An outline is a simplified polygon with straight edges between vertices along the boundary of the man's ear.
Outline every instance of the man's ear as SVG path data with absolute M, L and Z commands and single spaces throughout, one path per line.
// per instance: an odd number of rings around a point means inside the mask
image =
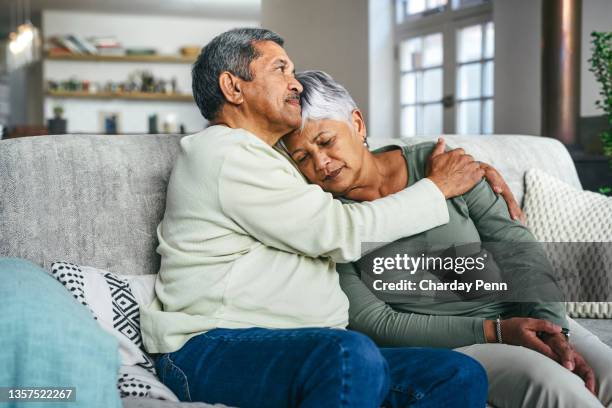
M 240 78 L 227 71 L 225 71 L 220 74 L 219 79 L 219 84 L 221 91 L 225 97 L 226 101 L 232 104 L 238 105 L 242 104 L 243 100 L 243 96 L 241 88 L 241 82 Z
M 353 127 L 360 138 L 365 142 L 367 134 L 365 123 L 363 116 L 360 110 L 357 108 L 351 112 L 351 119 Z

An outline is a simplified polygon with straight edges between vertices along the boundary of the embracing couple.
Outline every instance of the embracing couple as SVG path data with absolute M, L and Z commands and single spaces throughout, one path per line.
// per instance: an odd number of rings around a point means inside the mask
M 407 147 L 390 146 L 371 152 L 367 149 L 365 120 L 347 91 L 324 72 L 309 71 L 297 75 L 278 35 L 265 29 L 250 28 L 227 31 L 206 44 L 193 68 L 193 95 L 202 114 L 212 125 L 200 133 L 184 137 L 168 185 L 165 215 L 157 230 L 161 266 L 155 287 L 157 298 L 140 312 L 145 349 L 155 354 L 159 378 L 183 401 L 201 401 L 241 407 L 483 407 L 487 401 L 494 406 L 599 406 L 612 404 L 612 351 L 594 336 L 566 316 L 563 303 L 456 302 L 406 299 L 390 304 L 376 297 L 362 281 L 361 247 L 364 242 L 410 243 L 417 239 L 421 242 L 536 242 L 519 220 L 520 210 L 498 172 L 459 150 L 446 149 L 443 141 Z M 541 250 L 520 257 L 525 266 L 543 261 Z

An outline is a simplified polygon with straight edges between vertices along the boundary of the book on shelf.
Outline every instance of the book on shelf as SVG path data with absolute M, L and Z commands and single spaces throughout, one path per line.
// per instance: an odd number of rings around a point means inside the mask
M 98 47 L 98 55 L 105 56 L 124 56 L 125 54 L 125 49 L 122 47 Z
M 83 52 L 79 46 L 71 41 L 67 36 L 55 36 L 49 38 L 48 42 L 51 48 L 57 48 L 61 49 L 62 48 L 68 51 L 73 54 L 83 54 Z
M 94 55 L 98 53 L 98 50 L 95 45 L 81 37 L 77 35 L 72 35 L 72 34 L 67 36 L 68 39 L 73 43 L 77 45 L 81 50 L 83 54 L 90 54 Z

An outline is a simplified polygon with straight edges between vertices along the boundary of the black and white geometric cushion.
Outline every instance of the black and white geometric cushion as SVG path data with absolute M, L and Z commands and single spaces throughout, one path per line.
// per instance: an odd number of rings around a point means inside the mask
M 87 308 L 101 327 L 114 336 L 118 341 L 122 363 L 117 384 L 121 397 L 135 396 L 178 401 L 175 395 L 157 379 L 153 360 L 144 349 L 140 327 L 139 304 L 149 304 L 154 296 L 155 275 L 141 275 L 137 276 L 121 275 L 87 266 L 81 266 L 66 262 L 54 262 L 51 266 L 50 274 L 66 287 L 77 301 Z

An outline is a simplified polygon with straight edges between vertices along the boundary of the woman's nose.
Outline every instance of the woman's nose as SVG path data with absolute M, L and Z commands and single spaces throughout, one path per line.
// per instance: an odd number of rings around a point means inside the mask
M 318 153 L 319 154 L 315 154 L 314 159 L 315 157 L 315 165 L 316 171 L 325 171 L 330 161 L 329 157 L 327 155 Z

